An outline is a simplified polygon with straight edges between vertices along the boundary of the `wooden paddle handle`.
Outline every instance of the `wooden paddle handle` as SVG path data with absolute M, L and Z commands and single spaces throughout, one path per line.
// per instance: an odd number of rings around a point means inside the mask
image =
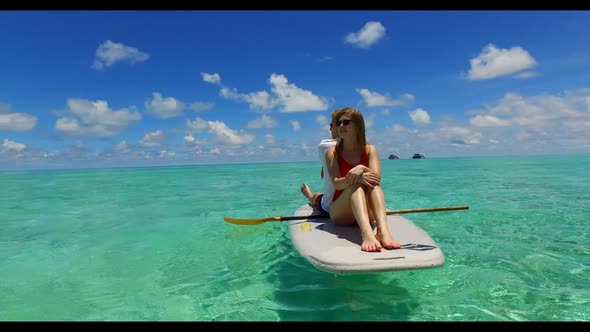
M 447 206 L 449 207 L 445 207 L 423 208 L 413 209 L 393 210 L 389 210 L 385 213 L 390 214 L 400 214 L 411 213 L 428 212 L 443 211 L 458 210 L 462 210 L 469 209 L 469 206 Z

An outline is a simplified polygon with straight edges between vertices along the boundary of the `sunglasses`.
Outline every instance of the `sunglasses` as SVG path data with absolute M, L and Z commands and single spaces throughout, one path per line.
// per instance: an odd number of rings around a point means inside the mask
M 340 125 L 344 124 L 344 126 L 348 126 L 352 121 L 353 120 L 346 119 L 341 121 L 339 120 L 335 121 L 335 123 L 336 127 L 340 127 Z

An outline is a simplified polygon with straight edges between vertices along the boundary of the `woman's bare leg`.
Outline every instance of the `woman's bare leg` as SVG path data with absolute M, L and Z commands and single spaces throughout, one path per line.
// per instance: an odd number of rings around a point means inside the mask
M 369 204 L 375 218 L 377 229 L 376 237 L 385 249 L 396 249 L 400 248 L 400 243 L 393 238 L 389 230 L 387 222 L 387 217 L 384 198 L 384 195 L 380 186 L 376 186 L 372 188 L 366 188 Z
M 357 184 L 346 188 L 340 195 L 337 200 L 332 203 L 330 209 L 330 217 L 335 224 L 352 224 L 355 218 L 361 231 L 362 242 L 360 250 L 371 252 L 376 252 L 381 250 L 382 246 L 376 237 L 371 226 L 367 210 L 368 206 L 365 192 L 362 186 Z
M 368 191 L 371 188 L 364 187 L 366 195 L 365 196 L 367 204 L 367 209 L 370 222 L 375 221 L 375 214 L 373 213 L 372 206 L 370 202 L 370 195 Z

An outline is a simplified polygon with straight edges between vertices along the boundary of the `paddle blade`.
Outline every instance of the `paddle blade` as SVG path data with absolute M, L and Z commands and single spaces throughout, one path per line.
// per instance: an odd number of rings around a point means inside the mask
M 256 219 L 252 219 L 234 218 L 224 217 L 224 221 L 234 224 L 241 225 L 255 225 L 271 221 L 281 221 L 280 217 L 271 217 Z

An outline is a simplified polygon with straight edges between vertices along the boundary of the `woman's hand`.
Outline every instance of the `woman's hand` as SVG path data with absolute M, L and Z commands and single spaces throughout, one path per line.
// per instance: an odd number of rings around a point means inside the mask
M 363 166 L 361 165 L 357 165 L 348 172 L 345 178 L 348 185 L 352 185 L 356 183 L 362 177 L 363 173 Z
M 372 172 L 364 172 L 358 181 L 360 184 L 368 186 L 372 188 L 375 186 L 380 184 L 380 179 L 378 175 Z

